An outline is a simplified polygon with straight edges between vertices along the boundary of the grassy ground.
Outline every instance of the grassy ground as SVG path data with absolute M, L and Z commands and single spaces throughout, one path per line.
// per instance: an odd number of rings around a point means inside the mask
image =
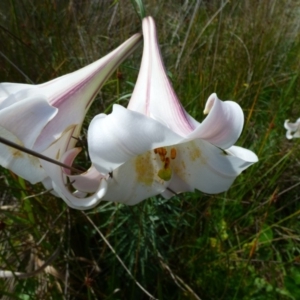
M 286 141 L 283 125 L 285 119 L 297 120 L 300 113 L 298 90 L 299 86 L 300 47 L 299 24 L 300 3 L 296 0 L 242 1 L 238 0 L 166 1 L 145 0 L 146 14 L 154 16 L 157 24 L 162 53 L 175 89 L 187 111 L 200 121 L 204 118 L 202 113 L 206 99 L 215 91 L 222 100 L 233 99 L 241 105 L 245 114 L 245 126 L 238 144 L 257 153 L 260 161 L 239 176 L 228 192 L 217 195 L 206 195 L 200 192 L 183 194 L 166 201 L 158 196 L 133 207 L 104 202 L 91 211 L 82 212 L 69 209 L 63 201 L 52 196 L 39 185 L 33 186 L 4 169 L 0 169 L 0 269 L 26 273 L 25 278 L 14 277 L 0 280 L 0 293 L 3 299 L 149 299 L 148 293 L 159 299 L 241 299 L 246 300 L 283 299 L 300 299 L 300 230 L 299 177 L 299 140 Z M 0 81 L 41 83 L 84 66 L 107 53 L 141 28 L 141 23 L 129 1 L 105 1 L 5 0 L 0 2 Z M 126 105 L 138 72 L 142 47 L 124 63 L 101 91 L 87 118 L 82 134 L 83 144 L 88 123 L 95 114 L 109 111 L 115 101 Z

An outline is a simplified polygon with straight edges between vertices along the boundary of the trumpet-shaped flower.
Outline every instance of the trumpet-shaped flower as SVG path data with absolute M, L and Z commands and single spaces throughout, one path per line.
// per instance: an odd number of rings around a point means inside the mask
M 61 160 L 65 152 L 71 149 L 75 146 L 86 113 L 100 89 L 108 78 L 123 60 L 129 56 L 137 46 L 141 38 L 141 34 L 136 34 L 116 49 L 101 59 L 79 70 L 42 84 L 37 85 L 10 83 L 0 83 L 0 136 L 15 143 L 56 160 Z M 35 157 L 0 143 L 0 165 L 9 169 L 32 183 L 43 181 L 45 185 L 56 187 L 65 186 L 66 178 L 61 172 L 61 168 Z M 65 188 L 57 188 L 59 195 Z M 102 187 L 99 179 L 97 187 Z
M 254 153 L 246 149 L 234 145 L 241 133 L 244 121 L 243 112 L 236 102 L 219 100 L 216 94 L 212 94 L 207 101 L 204 112 L 208 115 L 202 123 L 198 122 L 187 113 L 179 102 L 166 74 L 158 45 L 154 20 L 150 17 L 143 19 L 144 48 L 141 66 L 137 82 L 127 109 L 115 104 L 110 115 L 100 114 L 93 119 L 89 127 L 88 134 L 89 153 L 94 166 L 101 175 L 109 174 L 107 191 L 102 200 L 115 201 L 133 205 L 149 197 L 160 193 L 167 198 L 182 192 L 197 189 L 207 193 L 218 193 L 227 190 L 242 171 L 258 160 Z
M 298 138 L 300 137 L 300 118 L 298 118 L 295 123 L 290 123 L 289 120 L 285 120 L 284 124 L 284 128 L 287 130 L 286 135 L 286 137 L 287 139 Z

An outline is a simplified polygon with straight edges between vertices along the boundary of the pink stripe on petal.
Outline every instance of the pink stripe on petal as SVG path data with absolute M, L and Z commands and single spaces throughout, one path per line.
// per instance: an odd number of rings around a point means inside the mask
M 194 121 L 185 111 L 178 99 L 166 74 L 165 68 L 162 60 L 158 43 L 155 25 L 152 18 L 148 17 L 143 20 L 144 48 L 142 61 L 140 71 L 137 82 L 130 101 L 128 105 L 128 109 L 142 113 L 161 122 L 178 134 L 183 136 L 191 132 L 194 127 Z

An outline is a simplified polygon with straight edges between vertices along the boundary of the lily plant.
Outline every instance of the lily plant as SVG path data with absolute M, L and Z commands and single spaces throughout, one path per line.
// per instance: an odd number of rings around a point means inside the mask
M 97 115 L 90 124 L 88 131 L 88 142 L 90 158 L 93 164 L 94 172 L 106 176 L 107 190 L 102 199 L 133 205 L 151 196 L 160 194 L 167 198 L 182 192 L 198 190 L 211 194 L 218 193 L 228 190 L 237 176 L 250 165 L 258 161 L 257 156 L 249 150 L 234 145 L 241 133 L 244 122 L 244 116 L 241 107 L 233 101 L 220 101 L 215 93 L 208 98 L 204 112 L 207 116 L 202 123 L 198 122 L 186 112 L 177 97 L 167 76 L 160 52 L 154 20 L 150 17 L 143 19 L 144 50 L 140 69 L 137 81 L 127 109 L 115 103 L 112 113 L 108 115 L 104 114 Z M 91 185 L 91 191 L 96 188 Z
M 100 89 L 115 70 L 137 47 L 141 39 L 141 34 L 136 34 L 130 38 L 109 54 L 84 68 L 42 84 L 35 85 L 14 83 L 0 83 L 0 137 L 61 162 L 65 153 L 74 148 L 79 136 L 84 117 Z M 83 209 L 95 206 L 106 191 L 106 181 L 101 180 L 102 176 L 98 177 L 97 186 L 94 194 L 84 199 L 77 198 L 83 197 L 82 193 L 70 193 L 66 185 L 68 181 L 61 167 L 1 143 L 0 148 L 0 165 L 12 171 L 33 184 L 42 181 L 46 187 L 50 187 L 72 207 Z M 81 177 L 86 177 L 84 172 Z
M 299 138 L 300 136 L 300 118 L 298 118 L 295 123 L 292 123 L 288 121 L 290 120 L 285 120 L 284 124 L 284 128 L 287 130 L 286 134 L 286 138 L 288 139 Z

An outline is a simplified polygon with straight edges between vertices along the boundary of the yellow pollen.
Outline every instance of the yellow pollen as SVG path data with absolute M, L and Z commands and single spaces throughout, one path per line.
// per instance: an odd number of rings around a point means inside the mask
M 153 165 L 150 152 L 147 152 L 142 155 L 137 156 L 135 160 L 135 169 L 137 176 L 137 181 L 142 183 L 148 186 L 152 186 L 155 174 L 153 169 Z

